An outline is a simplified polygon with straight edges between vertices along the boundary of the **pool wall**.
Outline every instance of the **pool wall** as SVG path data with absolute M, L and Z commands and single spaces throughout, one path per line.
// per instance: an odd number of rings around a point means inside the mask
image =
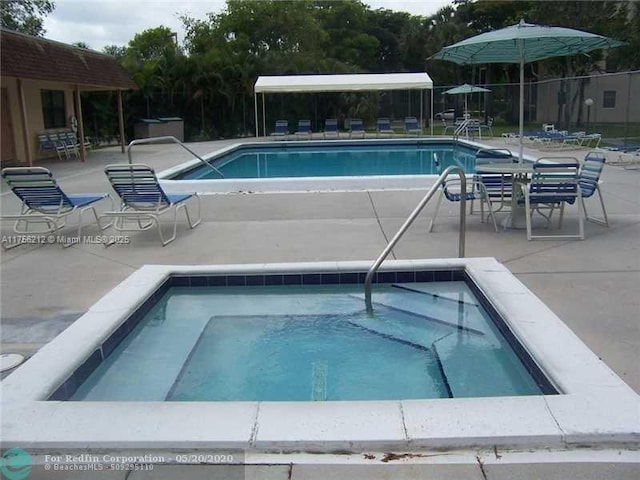
M 159 449 L 180 450 L 219 448 L 259 452 L 354 452 L 428 449 L 447 450 L 469 448 L 544 448 L 567 449 L 582 447 L 610 448 L 625 445 L 640 446 L 640 398 L 574 335 L 572 331 L 502 265 L 490 258 L 387 261 L 380 272 L 465 270 L 561 394 L 544 396 L 352 402 L 75 402 L 46 400 L 83 364 L 88 369 L 105 342 L 171 276 L 255 276 L 276 274 L 291 275 L 366 272 L 371 262 L 335 262 L 280 264 L 199 266 L 145 266 L 134 273 L 89 309 L 85 314 L 2 382 L 2 441 L 5 448 Z
M 202 194 L 213 193 L 260 193 L 320 191 L 344 191 L 428 189 L 435 181 L 437 175 L 405 175 L 359 176 L 267 178 L 256 179 L 246 178 L 199 180 L 172 180 L 173 177 L 203 164 L 197 158 L 158 173 L 163 188 L 168 192 L 195 191 Z M 450 144 L 454 141 L 450 138 L 415 138 L 385 139 L 345 140 L 249 142 L 230 145 L 206 155 L 205 160 L 213 160 L 241 148 L 252 147 L 292 147 L 308 146 L 312 147 L 333 146 L 384 145 L 395 144 L 399 145 L 416 144 Z M 475 149 L 494 148 L 477 142 L 466 140 L 458 140 L 461 145 Z M 524 157 L 528 160 L 534 159 Z

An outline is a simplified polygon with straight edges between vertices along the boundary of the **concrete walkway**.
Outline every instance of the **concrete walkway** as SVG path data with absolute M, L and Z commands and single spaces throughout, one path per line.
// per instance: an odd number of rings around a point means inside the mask
M 98 244 L 81 244 L 64 249 L 59 245 L 22 246 L 1 254 L 1 351 L 30 354 L 49 341 L 122 280 L 144 264 L 202 264 L 292 262 L 331 260 L 374 260 L 423 195 L 424 191 L 377 191 L 318 193 L 224 194 L 203 196 L 203 223 L 192 231 L 181 221 L 176 242 L 161 248 L 156 232 L 132 233 L 130 244 L 106 248 Z M 640 392 L 640 171 L 606 165 L 602 185 L 611 225 L 610 229 L 587 222 L 585 241 L 527 241 L 524 230 L 494 231 L 490 225 L 481 223 L 478 214 L 467 218 L 467 256 L 495 256 L 548 305 L 588 345 L 631 387 Z M 444 203 L 433 233 L 427 233 L 428 221 L 434 208 L 431 204 L 395 249 L 393 259 L 456 257 L 458 232 L 457 205 Z M 66 190 L 76 192 L 109 191 L 103 171 L 104 164 L 128 161 L 116 146 L 90 153 L 86 163 L 53 161 L 45 163 Z M 173 145 L 149 145 L 136 148 L 135 161 L 151 164 L 159 171 L 187 160 L 190 156 Z M 19 204 L 3 184 L 0 195 L 2 214 L 15 213 Z M 205 154 L 234 141 L 189 144 L 198 153 Z M 577 206 L 569 207 L 564 228 L 576 227 Z M 591 212 L 598 212 L 594 197 L 587 202 Z M 1 235 L 11 235 L 11 225 L 4 223 Z M 83 234 L 98 235 L 97 227 L 89 226 Z M 564 153 L 584 156 L 586 151 Z M 492 141 L 497 146 L 506 146 L 499 140 Z

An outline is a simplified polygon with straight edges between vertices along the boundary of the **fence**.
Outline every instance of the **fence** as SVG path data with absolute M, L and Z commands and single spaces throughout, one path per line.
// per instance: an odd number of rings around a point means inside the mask
M 543 123 L 555 124 L 556 128 L 570 131 L 578 130 L 602 133 L 611 144 L 640 144 L 640 71 L 624 72 L 533 81 L 526 81 L 524 91 L 524 118 L 527 130 L 539 130 Z M 468 109 L 472 115 L 481 118 L 494 118 L 495 124 L 516 128 L 518 124 L 519 106 L 519 84 L 515 83 L 479 84 L 492 92 L 467 94 Z M 455 116 L 462 116 L 464 112 L 464 95 L 447 95 L 443 93 L 455 85 L 435 87 L 435 112 L 443 112 L 448 109 L 455 109 Z
M 640 71 L 570 78 L 530 81 L 525 84 L 525 121 L 527 130 L 540 130 L 542 123 L 554 123 L 558 129 L 598 131 L 612 144 L 640 144 Z M 218 94 L 196 97 L 183 93 L 150 92 L 145 96 L 139 91 L 127 93 L 124 99 L 128 140 L 133 138 L 133 126 L 140 118 L 179 117 L 184 119 L 185 141 L 253 136 L 255 127 L 253 97 L 248 95 L 232 98 Z M 291 128 L 295 128 L 299 119 L 311 119 L 313 132 L 322 130 L 325 118 L 338 118 L 343 129 L 347 118 L 362 118 L 366 126 L 372 127 L 378 117 L 386 117 L 400 125 L 405 116 L 420 116 L 420 91 L 397 91 L 379 92 L 296 94 L 277 94 L 265 96 L 266 125 L 268 131 L 274 127 L 276 119 L 287 119 Z M 495 125 L 516 129 L 518 124 L 519 104 L 519 84 L 515 83 L 483 84 L 491 92 L 469 94 L 467 98 L 468 109 L 473 116 L 482 119 L 494 118 Z M 118 134 L 114 99 L 97 101 L 83 101 L 86 135 L 98 137 Z M 444 85 L 433 88 L 434 114 L 453 108 L 456 118 L 464 114 L 464 95 L 446 95 L 442 93 L 456 85 Z M 425 91 L 422 97 L 424 119 L 430 118 L 431 92 Z M 437 122 L 435 133 L 440 133 Z

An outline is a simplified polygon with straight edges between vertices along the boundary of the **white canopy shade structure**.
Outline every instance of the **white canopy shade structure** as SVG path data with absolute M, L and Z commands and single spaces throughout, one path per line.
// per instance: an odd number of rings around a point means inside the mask
M 421 90 L 420 115 L 421 124 L 423 115 L 422 110 L 423 104 L 422 91 L 428 89 L 433 90 L 433 82 L 427 73 L 416 73 L 361 74 L 311 75 L 259 76 L 254 86 L 254 95 L 256 126 L 256 136 L 258 136 L 259 129 L 258 120 L 258 93 L 262 94 L 263 98 L 262 107 L 263 131 L 266 136 L 266 124 L 264 106 L 264 94 L 269 93 L 336 92 L 363 91 L 412 90 Z M 433 95 L 431 95 L 431 113 L 433 110 Z

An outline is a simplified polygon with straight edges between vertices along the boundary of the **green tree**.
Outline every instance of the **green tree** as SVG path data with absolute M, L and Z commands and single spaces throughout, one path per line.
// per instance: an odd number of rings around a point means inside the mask
M 122 60 L 124 57 L 126 52 L 126 48 L 122 46 L 114 45 L 108 45 L 103 48 L 102 53 L 109 55 L 117 59 L 118 60 Z
M 38 36 L 43 36 L 45 32 L 43 25 L 43 18 L 55 9 L 55 2 L 48 0 L 0 0 L 0 17 L 2 26 L 14 30 L 31 35 Z
M 126 55 L 129 60 L 136 62 L 158 61 L 162 58 L 166 51 L 174 51 L 179 49 L 175 40 L 176 34 L 167 27 L 163 26 L 151 28 L 135 35 L 133 39 L 129 42 L 126 51 Z
M 367 17 L 368 7 L 359 1 L 323 1 L 315 2 L 316 15 L 325 33 L 322 48 L 326 56 L 362 70 L 376 68 L 376 56 L 380 43 L 378 39 L 367 32 Z
M 367 12 L 367 33 L 377 39 L 378 47 L 375 56 L 375 63 L 372 70 L 378 72 L 399 72 L 406 68 L 404 64 L 405 59 L 403 53 L 406 34 L 409 32 L 411 16 L 407 13 L 401 12 L 394 12 L 390 10 L 381 9 L 374 11 Z

